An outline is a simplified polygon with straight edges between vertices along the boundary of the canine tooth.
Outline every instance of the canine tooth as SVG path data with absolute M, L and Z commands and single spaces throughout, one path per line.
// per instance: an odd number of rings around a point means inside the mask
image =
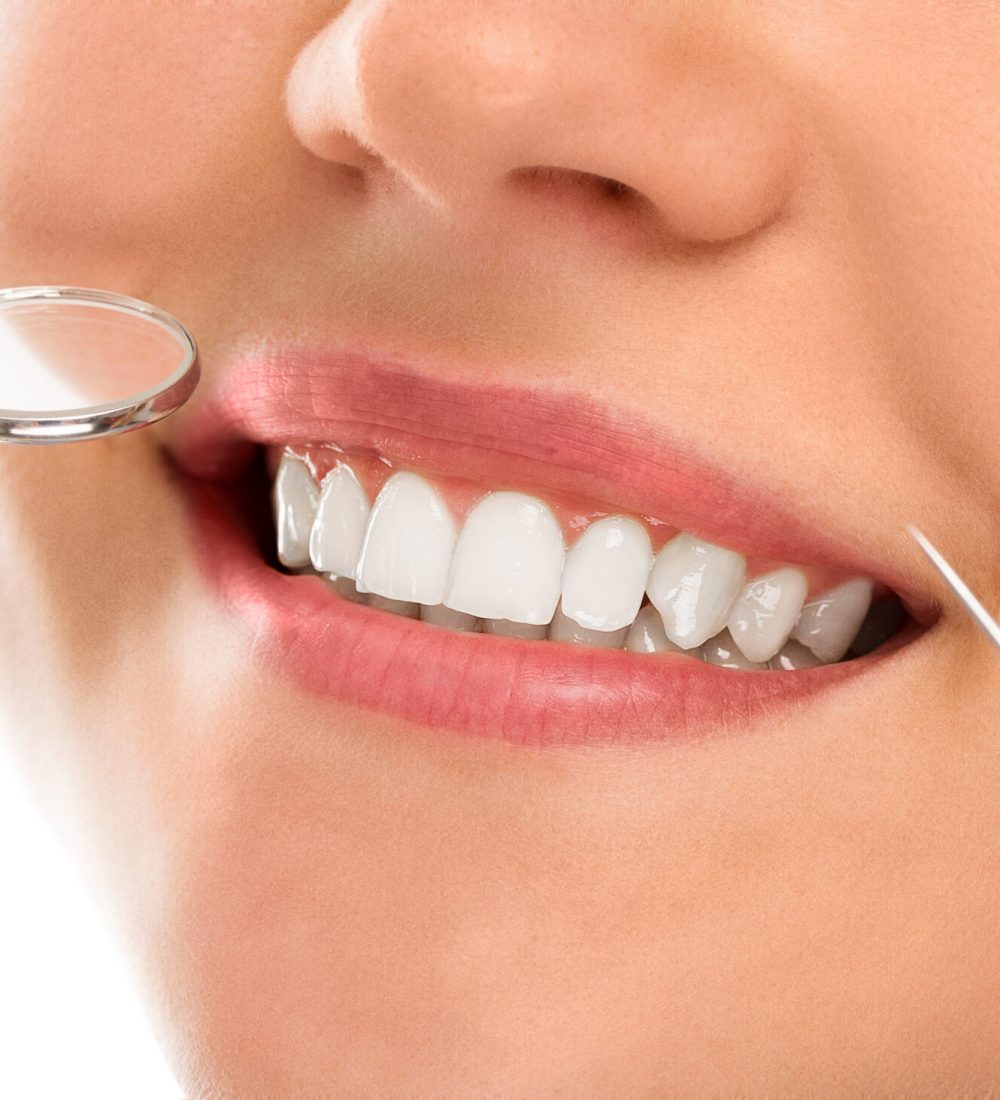
M 420 618 L 420 604 L 413 602 L 396 600 L 372 593 L 367 599 L 370 606 L 404 617 L 415 619 Z
M 650 542 L 646 529 L 634 519 L 618 516 L 599 520 L 591 524 L 568 551 L 562 576 L 562 613 L 581 627 L 596 631 L 618 632 L 633 622 L 641 604 L 652 561 Z
M 693 649 L 714 636 L 724 627 L 742 585 L 745 573 L 745 560 L 741 555 L 681 532 L 664 546 L 656 556 L 647 585 L 648 598 L 661 614 L 667 637 L 684 650 Z
M 669 652 L 685 652 L 667 637 L 663 627 L 663 621 L 658 611 L 651 604 L 642 607 L 628 631 L 625 647 L 629 651 L 638 653 Z
M 736 645 L 728 629 L 725 629 L 703 645 L 700 650 L 701 659 L 711 665 L 725 668 L 749 670 L 760 670 L 767 669 L 767 664 L 762 662 L 755 662 L 748 660 Z
M 309 550 L 313 568 L 319 573 L 331 573 L 352 579 L 356 577 L 357 565 L 371 509 L 367 495 L 349 466 L 340 464 L 324 478 L 320 493 L 318 506 L 309 541 Z
M 420 616 L 423 621 L 452 630 L 466 632 L 474 632 L 479 629 L 478 620 L 475 616 L 450 609 L 443 604 L 423 605 L 420 610 Z
M 457 524 L 436 489 L 420 475 L 405 470 L 392 475 L 385 483 L 372 508 L 357 567 L 358 591 L 376 593 L 389 599 L 426 604 L 436 604 L 441 602 L 455 544 Z
M 871 605 L 873 585 L 869 578 L 855 578 L 846 582 L 817 598 L 806 603 L 792 632 L 792 638 L 807 646 L 825 663 L 838 661 L 844 656 L 856 635 Z
M 772 670 L 800 670 L 818 667 L 824 664 L 809 648 L 794 640 L 789 640 L 768 662 L 768 667 Z
M 452 609 L 489 619 L 502 619 L 542 626 L 550 622 L 558 602 L 565 551 L 560 528 L 549 508 L 541 501 L 522 493 L 504 491 L 488 493 L 468 514 L 457 541 L 444 599 L 424 602 L 443 602 Z
M 310 532 L 317 508 L 319 491 L 313 476 L 304 462 L 287 451 L 281 458 L 273 485 L 273 502 L 277 535 L 277 554 L 280 562 L 288 568 L 299 568 L 310 564 L 309 547 Z
M 541 640 L 546 638 L 548 628 L 547 624 L 531 624 L 495 618 L 484 618 L 482 622 L 482 628 L 484 633 L 513 637 L 528 640 Z
M 623 647 L 628 630 L 628 626 L 615 630 L 600 630 L 582 626 L 564 613 L 560 605 L 556 610 L 548 629 L 547 636 L 548 640 L 584 644 L 597 647 L 619 649 Z
M 787 640 L 796 622 L 808 591 L 808 583 L 804 574 L 796 568 L 783 568 L 750 580 L 743 589 L 729 617 L 728 628 L 732 637 L 744 655 L 751 662 L 766 662 L 778 652 Z

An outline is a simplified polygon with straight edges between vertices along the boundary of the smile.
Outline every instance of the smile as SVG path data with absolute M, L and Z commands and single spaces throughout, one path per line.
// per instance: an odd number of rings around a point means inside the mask
M 874 583 L 868 577 L 853 577 L 815 591 L 821 571 L 770 563 L 749 575 L 745 556 L 669 527 L 665 521 L 599 513 L 595 508 L 560 506 L 519 491 L 486 491 L 459 481 L 446 486 L 410 470 L 395 471 L 386 456 L 348 455 L 336 444 L 303 449 L 284 448 L 273 482 L 277 558 L 285 568 L 325 576 L 342 597 L 447 629 L 627 650 L 636 653 L 681 653 L 727 669 L 806 669 L 875 650 L 906 618 L 899 600 L 888 594 L 873 606 Z
M 537 745 L 677 738 L 735 731 L 764 714 L 873 671 L 923 633 L 935 611 L 907 580 L 860 558 L 857 548 L 839 541 L 672 445 L 662 446 L 653 426 L 615 423 L 585 402 L 536 392 L 440 381 L 395 363 L 348 355 L 325 360 L 283 352 L 238 367 L 182 436 L 176 455 L 190 498 L 202 564 L 217 589 L 265 641 L 262 658 L 307 689 L 434 726 Z

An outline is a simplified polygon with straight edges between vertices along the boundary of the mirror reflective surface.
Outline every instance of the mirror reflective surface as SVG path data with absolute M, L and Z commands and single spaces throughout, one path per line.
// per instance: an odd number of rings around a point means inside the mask
M 0 442 L 31 443 L 67 442 L 132 430 L 154 422 L 174 411 L 194 392 L 200 372 L 195 341 L 186 328 L 170 314 L 138 299 L 90 288 L 58 286 L 35 286 L 0 289 Z

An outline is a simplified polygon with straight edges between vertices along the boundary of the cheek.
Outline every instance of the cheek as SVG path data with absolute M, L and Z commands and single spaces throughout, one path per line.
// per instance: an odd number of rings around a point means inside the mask
M 283 126 L 282 81 L 314 19 L 307 5 L 285 15 L 277 4 L 241 3 L 238 13 L 223 5 L 201 5 L 182 0 L 167 9 L 143 4 L 92 5 L 66 1 L 13 9 L 0 16 L 4 44 L 0 52 L 0 126 L 4 154 L 0 162 L 0 208 L 3 212 L 4 241 L 0 246 L 0 264 L 20 246 L 34 259 L 48 246 L 57 255 L 90 248 L 103 253 L 149 251 L 157 237 L 176 237 L 180 227 L 205 224 L 208 212 L 248 191 L 247 180 L 261 177 L 260 143 L 274 147 L 272 128 Z M 280 167 L 282 158 L 271 155 L 266 162 Z
M 879 379 L 894 377 L 893 416 L 904 422 L 910 438 L 976 491 L 984 490 L 983 507 L 994 511 L 1000 503 L 1000 388 L 995 381 L 1000 335 L 1000 312 L 996 308 L 996 258 L 1000 250 L 1000 183 L 995 152 L 1000 144 L 1000 81 L 995 44 L 1000 38 L 1000 6 L 960 2 L 949 5 L 898 0 L 860 7 L 848 18 L 837 6 L 817 0 L 808 7 L 808 19 L 797 23 L 792 12 L 767 6 L 797 73 L 808 74 L 810 109 L 845 205 L 845 269 L 863 290 L 863 309 L 852 314 L 852 324 L 863 331 L 879 361 Z M 862 407 L 869 403 L 874 376 L 865 376 Z M 789 18 L 785 32 L 778 26 L 778 11 Z
M 3 682 L 16 695 L 21 674 L 30 683 L 48 684 L 37 704 L 52 718 L 51 732 L 64 728 L 75 738 L 88 719 L 106 720 L 101 710 L 123 700 L 134 683 L 158 684 L 158 662 L 167 658 L 174 618 L 187 582 L 183 517 L 170 491 L 147 431 L 99 442 L 49 448 L 0 447 L 0 482 L 3 486 L 4 512 L 0 545 L 0 669 L 18 671 Z M 45 738 L 50 730 L 38 719 L 32 699 L 27 699 L 23 720 Z M 160 651 L 154 663 L 146 664 L 155 647 Z

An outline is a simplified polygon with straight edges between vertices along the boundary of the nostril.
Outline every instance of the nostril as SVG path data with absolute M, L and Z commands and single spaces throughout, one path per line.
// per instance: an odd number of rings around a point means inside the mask
M 605 194 L 612 198 L 616 199 L 639 194 L 634 189 L 625 184 L 620 181 L 603 177 L 595 177 L 595 182 L 600 184 Z
M 575 191 L 620 202 L 642 199 L 641 193 L 622 181 L 582 170 L 545 165 L 537 165 L 513 169 L 508 174 L 508 179 L 517 186 L 529 191 L 553 193 Z
M 544 232 L 556 231 L 557 225 L 576 233 L 581 232 L 602 244 L 642 251 L 659 251 L 665 247 L 669 234 L 660 210 L 647 194 L 621 179 L 583 170 L 552 165 L 529 165 L 509 170 L 504 177 L 504 184 L 515 202 L 523 201 L 528 217 L 533 207 L 538 216 L 538 228 Z

